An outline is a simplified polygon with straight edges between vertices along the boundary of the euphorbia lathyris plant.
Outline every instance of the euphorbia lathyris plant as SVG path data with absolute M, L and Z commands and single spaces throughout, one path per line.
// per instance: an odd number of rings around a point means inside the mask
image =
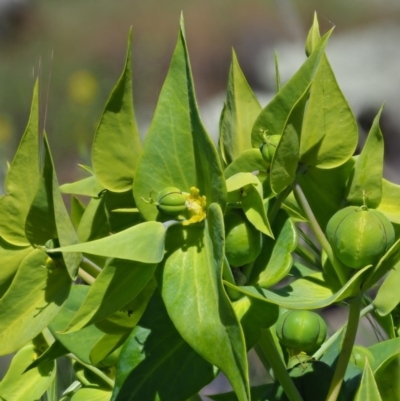
M 398 384 L 400 353 L 399 305 L 400 265 L 400 187 L 383 179 L 383 140 L 379 125 L 380 110 L 360 155 L 354 156 L 358 135 L 356 120 L 337 84 L 325 51 L 331 31 L 321 38 L 316 17 L 306 42 L 306 61 L 289 81 L 281 86 L 277 67 L 277 94 L 263 110 L 253 94 L 233 53 L 226 101 L 221 115 L 219 145 L 217 150 L 202 124 L 196 101 L 183 25 L 150 127 L 142 145 L 139 136 L 132 102 L 131 42 L 129 38 L 125 68 L 106 104 L 92 145 L 92 166 L 83 166 L 89 177 L 73 183 L 58 185 L 46 134 L 39 132 L 38 83 L 35 87 L 30 119 L 6 178 L 6 194 L 0 200 L 0 354 L 16 353 L 0 386 L 2 400 L 36 400 L 46 394 L 48 400 L 180 401 L 201 399 L 197 393 L 222 371 L 231 383 L 234 392 L 210 396 L 213 400 L 272 401 L 399 400 L 400 392 Z M 370 313 L 388 337 L 367 349 L 354 345 L 359 318 Z M 327 340 L 325 322 L 313 311 L 339 303 L 349 308 L 349 322 Z M 249 383 L 247 352 L 253 348 L 271 375 L 273 381 L 253 388 Z M 66 356 L 74 375 L 69 387 L 58 398 L 56 360 Z M 71 212 L 66 211 L 61 194 L 71 194 Z

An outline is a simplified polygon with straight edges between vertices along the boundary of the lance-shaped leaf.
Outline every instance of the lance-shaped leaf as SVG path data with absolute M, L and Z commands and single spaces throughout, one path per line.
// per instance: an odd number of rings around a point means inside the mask
M 112 92 L 107 102 L 96 133 L 92 147 L 92 158 L 93 168 L 96 176 L 102 185 L 109 190 L 116 192 L 121 192 L 129 190 L 132 186 L 136 164 L 141 150 L 141 144 L 133 107 L 131 53 L 131 32 L 130 30 L 128 41 L 128 47 L 125 66 L 122 74 Z
M 325 35 L 317 46 L 315 50 L 303 64 L 293 77 L 283 86 L 272 100 L 262 111 L 259 115 L 253 127 L 252 134 L 252 143 L 253 147 L 258 147 L 263 140 L 263 132 L 267 130 L 269 135 L 282 135 L 287 124 L 288 117 L 295 104 L 297 103 L 311 83 L 314 78 L 326 46 L 326 45 L 332 30 Z
M 189 227 L 185 229 L 178 226 L 171 227 L 167 237 L 166 246 L 167 253 L 164 262 L 156 272 L 156 276 L 167 311 L 174 325 L 180 334 L 197 353 L 209 362 L 222 370 L 230 381 L 240 401 L 249 399 L 249 390 L 245 342 L 242 330 L 221 282 L 224 253 L 224 232 L 223 217 L 221 209 L 217 204 L 212 204 L 209 208 L 206 227 Z
M 320 35 L 319 24 L 317 16 L 317 14 L 315 11 L 313 20 L 313 24 L 311 28 L 308 33 L 308 35 L 306 41 L 306 46 L 305 51 L 307 56 L 310 56 L 312 53 L 316 48 L 321 39 Z
M 235 52 L 232 49 L 232 61 L 229 74 L 227 97 L 220 124 L 220 134 L 219 143 L 220 149 L 224 162 L 228 165 L 244 151 L 252 148 L 251 139 L 251 133 L 253 125 L 255 121 L 262 109 L 259 103 L 249 85 L 239 65 Z
M 0 313 L 2 317 L 0 321 L 0 355 L 5 355 L 16 351 L 41 332 L 57 315 L 67 298 L 71 285 L 71 280 L 65 268 L 61 267 L 50 270 L 46 268 L 46 261 L 48 257 L 44 251 L 37 249 L 31 252 L 23 261 L 10 287 L 0 301 Z
M 168 315 L 157 289 L 139 324 L 132 332 L 122 349 L 117 366 L 117 374 L 112 399 L 114 401 L 140 401 L 144 400 L 153 401 L 159 400 L 166 401 L 184 401 L 214 379 L 216 373 L 212 365 L 199 356 L 181 337 Z
M 193 82 L 186 45 L 182 21 L 178 42 L 175 49 L 168 74 L 162 89 L 151 125 L 145 139 L 141 156 L 137 166 L 134 187 L 134 195 L 138 208 L 146 220 L 156 220 L 158 211 L 154 204 L 149 204 L 144 199 L 148 199 L 151 192 L 157 193 L 166 187 L 174 186 L 187 193 L 192 186 L 198 187 L 201 195 L 206 195 L 208 206 L 213 202 L 218 202 L 224 209 L 226 200 L 226 192 L 223 174 L 219 159 L 218 154 L 201 121 L 195 97 Z
M 32 247 L 20 247 L 9 243 L 4 240 L 0 236 L 0 258 L 1 262 L 0 275 L 0 298 L 4 295 L 11 283 L 22 261 L 33 249 Z
M 97 322 L 120 310 L 126 305 L 138 296 L 148 283 L 153 275 L 157 264 L 147 264 L 120 259 L 112 259 L 106 265 L 94 282 L 80 308 L 65 330 L 65 332 L 69 332 L 76 331 L 84 327 Z M 153 287 L 150 292 L 150 296 L 154 289 Z
M 379 126 L 379 120 L 384 107 L 382 107 L 375 118 L 361 153 L 357 159 L 349 181 L 348 188 L 347 200 L 350 204 L 359 205 L 365 204 L 369 207 L 374 208 L 378 207 L 381 201 L 382 195 L 382 181 L 384 154 L 384 145 L 382 133 Z
M 274 221 L 273 230 L 275 235 L 275 239 L 264 236 L 262 249 L 260 254 L 254 263 L 251 271 L 251 275 L 248 279 L 248 283 L 253 283 L 265 288 L 268 288 L 276 284 L 288 274 L 292 266 L 293 262 L 291 254 L 296 249 L 297 241 L 297 233 L 294 224 L 285 212 L 281 210 Z
M 32 245 L 45 245 L 48 240 L 57 238 L 61 246 L 71 245 L 79 242 L 74 228 L 65 206 L 60 192 L 56 175 L 46 135 L 44 135 L 44 166 L 35 197 L 32 203 L 27 217 L 25 226 L 26 236 Z M 69 274 L 72 279 L 76 278 L 78 268 L 81 261 L 81 255 L 77 253 L 63 255 L 63 259 Z
M 54 361 L 48 362 L 38 367 L 32 369 L 24 373 L 25 369 L 38 357 L 34 346 L 30 344 L 19 350 L 12 360 L 9 369 L 0 384 L 0 399 L 5 400 L 39 400 L 50 386 L 56 375 L 56 365 Z
M 226 182 L 228 194 L 228 200 L 232 202 L 240 201 L 247 218 L 257 229 L 266 235 L 273 237 L 269 222 L 265 210 L 263 200 L 263 190 L 260 182 L 257 177 L 250 173 L 238 173 L 227 180 Z
M 71 220 L 75 228 L 77 229 L 79 225 L 84 213 L 86 209 L 86 206 L 76 197 L 72 195 L 71 198 Z
M 295 104 L 290 112 L 285 126 L 284 131 L 278 144 L 271 163 L 270 172 L 270 185 L 273 192 L 277 194 L 287 187 L 288 185 L 292 184 L 295 178 L 298 165 L 299 157 L 300 135 L 302 128 L 303 115 L 305 106 L 309 91 L 309 85 Z
M 38 137 L 39 127 L 38 94 L 38 81 L 36 81 L 34 89 L 29 121 L 5 180 L 5 194 L 0 199 L 0 234 L 6 241 L 16 245 L 30 245 L 25 235 L 25 221 L 31 205 L 36 193 L 37 185 L 40 176 L 39 169 Z
M 117 258 L 146 263 L 158 263 L 163 259 L 164 253 L 164 247 L 166 228 L 162 223 L 150 221 L 143 223 L 137 225 L 113 235 L 89 242 L 49 250 L 49 252 L 82 252 L 95 255 L 113 258 Z
M 64 184 L 60 186 L 60 190 L 62 193 L 69 194 L 80 195 L 94 197 L 98 197 L 100 192 L 104 190 L 104 186 L 100 184 L 98 178 L 93 174 L 92 176 L 84 178 L 78 181 L 71 183 Z
M 343 287 L 338 289 L 336 283 L 330 283 L 322 273 L 316 273 L 297 280 L 285 287 L 275 290 L 270 290 L 255 286 L 248 286 L 238 287 L 230 283 L 224 281 L 224 284 L 237 290 L 248 296 L 279 305 L 289 309 L 318 309 L 332 304 L 346 298 L 353 296 L 358 293 L 361 285 L 372 266 L 367 266 L 356 273 Z
M 382 198 L 378 208 L 377 209 L 386 215 L 387 218 L 393 223 L 400 224 L 400 205 L 399 201 L 400 197 L 400 186 L 383 179 L 382 182 Z
M 316 166 L 320 168 L 334 168 L 346 162 L 353 154 L 356 148 L 358 139 L 358 130 L 357 123 L 349 105 L 339 87 L 327 57 L 324 55 L 321 61 L 317 72 L 312 83 L 303 125 L 300 148 L 300 161 L 304 164 L 310 166 Z

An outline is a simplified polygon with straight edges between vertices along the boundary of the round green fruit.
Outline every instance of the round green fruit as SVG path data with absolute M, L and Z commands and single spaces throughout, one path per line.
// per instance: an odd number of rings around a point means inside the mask
M 187 206 L 186 203 L 187 199 L 178 188 L 174 187 L 166 187 L 158 193 L 157 200 L 157 206 L 160 211 L 167 215 L 172 216 L 177 216 L 187 210 Z
M 226 233 L 225 248 L 225 253 L 229 263 L 233 267 L 240 267 L 252 262 L 257 258 L 261 251 L 262 245 L 262 235 L 247 219 L 241 210 L 232 210 L 225 215 L 225 229 Z
M 288 348 L 295 350 L 297 353 L 302 352 L 309 354 L 314 353 L 322 344 L 325 341 L 327 333 L 327 328 L 325 322 L 317 313 L 305 310 L 296 310 L 292 311 L 288 311 L 281 315 L 278 320 L 276 326 L 276 333 L 281 344 Z
M 267 163 L 271 163 L 274 154 L 281 137 L 280 135 L 271 135 L 266 137 L 266 142 L 261 143 L 259 147 L 260 150 L 263 158 Z
M 355 345 L 353 348 L 350 360 L 352 362 L 362 370 L 364 370 L 366 358 L 368 361 L 370 366 L 374 364 L 375 359 L 371 351 L 367 348 L 359 345 Z
M 328 240 L 332 247 L 335 254 L 341 262 L 349 267 L 357 269 L 364 267 L 368 265 L 377 263 L 380 259 L 393 244 L 395 239 L 395 233 L 392 225 L 385 215 L 374 209 L 369 209 L 364 206 L 349 206 L 337 212 L 328 222 L 326 232 Z

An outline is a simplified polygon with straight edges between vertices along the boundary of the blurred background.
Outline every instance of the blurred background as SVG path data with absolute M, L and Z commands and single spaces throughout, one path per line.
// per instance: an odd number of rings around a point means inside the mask
M 42 83 L 42 118 L 47 107 L 46 126 L 60 182 L 64 183 L 79 178 L 77 163 L 90 164 L 90 149 L 93 136 L 104 105 L 123 68 L 129 27 L 133 26 L 133 70 L 135 110 L 142 137 L 146 134 L 178 35 L 180 11 L 184 12 L 187 39 L 200 110 L 207 128 L 216 142 L 219 116 L 224 100 L 232 47 L 250 84 L 264 106 L 273 95 L 275 85 L 273 55 L 275 49 L 279 56 L 282 80 L 287 81 L 305 59 L 304 44 L 315 10 L 318 14 L 322 33 L 336 25 L 327 53 L 338 81 L 359 122 L 362 143 L 374 117 L 382 104 L 386 104 L 381 123 L 386 145 L 385 177 L 400 184 L 400 2 L 396 0 L 333 0 L 324 2 L 316 0 L 135 0 L 0 0 L 0 194 L 4 192 L 2 183 L 7 169 L 7 162 L 11 161 L 28 119 L 34 78 L 39 75 Z M 367 330 L 361 341 L 366 345 L 375 341 L 375 336 Z M 332 332 L 342 323 L 338 312 L 330 322 Z M 257 363 L 252 374 L 256 381 L 264 377 L 264 372 L 259 373 Z

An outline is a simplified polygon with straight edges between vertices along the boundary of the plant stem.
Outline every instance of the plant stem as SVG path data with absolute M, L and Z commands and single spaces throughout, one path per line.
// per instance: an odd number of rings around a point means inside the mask
M 73 354 L 71 353 L 66 355 L 69 358 L 76 361 L 83 366 L 94 373 L 99 377 L 112 388 L 114 387 L 114 381 L 111 379 L 106 375 L 99 369 L 91 365 L 87 364 L 83 362 L 77 357 Z
M 265 329 L 261 331 L 261 336 L 257 344 L 254 348 L 260 359 L 268 371 L 270 365 L 272 367 L 275 376 L 283 388 L 286 395 L 290 401 L 303 401 L 303 400 L 299 392 L 288 373 L 285 365 L 277 349 L 270 329 Z
M 84 281 L 88 284 L 92 286 L 95 281 L 95 278 L 88 273 L 84 270 L 81 268 L 79 268 L 78 272 L 78 276 Z
M 345 328 L 347 327 L 347 323 L 344 325 L 339 329 L 311 356 L 315 359 L 319 360 L 322 356 L 340 335 Z M 362 309 L 359 316 L 360 318 L 366 315 L 374 310 L 375 306 L 371 303 Z
M 342 266 L 334 254 L 332 249 L 322 230 L 319 225 L 305 196 L 299 184 L 296 181 L 293 191 L 296 199 L 299 204 L 303 210 L 316 237 L 322 247 L 323 248 L 332 264 L 341 283 L 343 285 L 347 282 L 347 278 L 342 268 Z
M 359 321 L 363 294 L 361 293 L 350 301 L 349 307 L 350 307 L 347 327 L 339 356 L 329 391 L 327 396 L 326 401 L 336 401 L 339 394 L 346 370 L 348 365 L 355 340 Z
M 83 256 L 82 261 L 80 267 L 84 270 L 89 274 L 93 276 L 93 277 L 97 277 L 100 273 L 103 270 L 93 262 L 87 258 Z

